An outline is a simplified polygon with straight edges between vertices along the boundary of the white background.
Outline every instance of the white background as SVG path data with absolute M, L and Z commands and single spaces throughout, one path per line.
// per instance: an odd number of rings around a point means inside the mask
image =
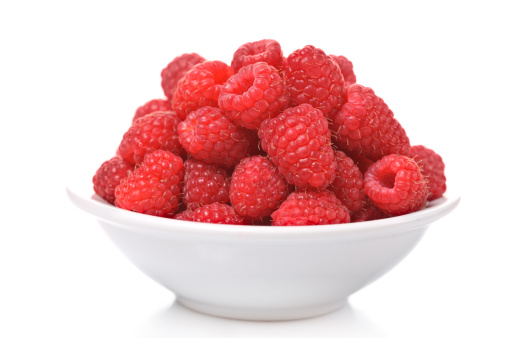
M 62 1 L 5 1 L 0 4 L 0 145 L 1 153 L 0 180 L 0 337 L 328 337 L 506 337 L 507 238 L 505 169 L 506 165 L 506 21 L 501 1 L 339 2 L 313 0 L 284 2 L 266 1 L 239 2 L 201 1 L 160 2 Z M 423 144 L 439 152 L 446 162 L 450 190 L 462 196 L 462 202 L 452 214 L 433 224 L 417 248 L 398 267 L 372 285 L 352 296 L 348 306 L 340 311 L 310 320 L 272 323 L 232 321 L 198 314 L 173 304 L 174 295 L 140 273 L 112 245 L 93 218 L 69 203 L 64 188 L 73 181 L 89 181 L 100 164 L 113 155 L 137 107 L 150 99 L 162 97 L 159 74 L 169 61 L 182 53 L 196 52 L 208 59 L 230 62 L 235 49 L 244 43 L 267 38 L 278 39 L 286 55 L 310 43 L 330 54 L 344 55 L 353 61 L 358 83 L 372 87 L 389 105 L 414 144 Z

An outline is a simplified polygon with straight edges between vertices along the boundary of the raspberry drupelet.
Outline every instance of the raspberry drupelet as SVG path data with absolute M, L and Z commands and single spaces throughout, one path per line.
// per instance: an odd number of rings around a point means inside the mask
M 289 97 L 284 82 L 279 73 L 275 68 L 264 62 L 257 63 L 248 65 L 242 68 L 225 83 L 218 101 L 219 107 L 226 112 L 228 116 L 235 123 L 246 128 L 251 130 L 258 129 L 262 121 L 268 118 L 275 117 L 286 107 Z
M 168 151 L 158 150 L 146 155 L 144 160 L 132 173 L 122 180 L 115 193 L 116 198 L 115 203 L 118 207 L 140 213 L 164 217 L 169 217 L 178 211 L 181 189 L 181 185 L 183 178 L 183 162 L 181 158 Z
M 175 112 L 169 111 L 167 112 L 157 111 L 144 116 L 134 121 L 130 127 L 124 135 L 117 152 L 125 161 L 134 164 L 141 164 L 145 155 L 156 150 L 165 150 L 170 151 L 176 155 L 181 155 L 184 151 L 179 141 L 177 131 L 177 126 L 181 121 Z
M 285 75 L 287 89 L 290 95 L 292 105 L 299 105 L 305 103 L 309 103 L 314 107 L 319 109 L 325 114 L 329 113 L 333 108 L 340 109 L 344 102 L 345 95 L 344 80 L 338 65 L 320 49 L 308 45 L 301 49 L 297 50 L 292 53 L 284 60 L 283 71 Z
M 366 172 L 364 178 L 364 190 L 374 205 L 387 214 L 393 216 L 406 214 L 420 210 L 425 204 L 429 193 L 427 183 L 421 172 L 417 163 L 412 159 L 408 157 L 394 154 L 391 154 L 374 163 Z
M 295 185 L 298 190 L 312 189 L 323 190 L 334 180 L 336 173 L 336 162 L 331 144 L 331 135 L 328 127 L 328 123 L 322 112 L 308 104 L 304 104 L 291 108 L 289 108 L 275 118 L 265 120 L 261 125 L 259 132 L 262 147 L 267 153 L 269 158 L 277 167 L 280 173 L 284 176 L 288 183 Z
M 268 216 L 278 208 L 292 190 L 283 177 L 278 171 L 275 165 L 265 157 L 257 156 L 244 158 L 236 167 L 232 175 L 230 194 L 231 203 L 236 212 L 240 215 L 253 221 L 260 220 Z
M 347 209 L 333 193 L 327 190 L 318 192 L 314 191 L 298 192 L 293 192 L 272 215 L 273 221 L 273 225 L 279 226 L 323 225 L 330 224 L 350 223 L 350 217 Z
M 172 107 L 181 119 L 185 119 L 189 113 L 205 106 L 218 107 L 218 98 L 226 81 L 233 75 L 233 71 L 230 66 L 221 61 L 206 61 L 196 65 L 186 73 L 179 82 L 172 99 Z

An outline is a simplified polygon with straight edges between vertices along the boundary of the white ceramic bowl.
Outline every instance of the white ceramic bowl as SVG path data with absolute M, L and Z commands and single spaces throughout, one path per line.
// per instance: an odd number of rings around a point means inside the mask
M 316 316 L 333 311 L 345 304 L 347 297 L 374 281 L 391 269 L 411 251 L 424 234 L 429 224 L 451 212 L 459 202 L 459 197 L 444 197 L 430 203 L 424 210 L 411 214 L 387 219 L 350 224 L 296 227 L 243 226 L 195 223 L 150 216 L 119 209 L 104 202 L 94 194 L 90 187 L 79 189 L 73 187 L 66 189 L 70 200 L 81 209 L 95 216 L 110 238 L 129 260 L 147 275 L 176 294 L 178 302 L 191 309 L 216 316 L 250 320 L 289 320 Z

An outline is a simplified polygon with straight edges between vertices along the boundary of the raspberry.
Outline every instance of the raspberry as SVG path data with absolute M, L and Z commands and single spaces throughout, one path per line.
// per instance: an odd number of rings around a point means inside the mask
M 350 158 L 344 153 L 340 151 L 335 151 L 335 156 L 337 163 L 336 176 L 333 182 L 329 185 L 328 189 L 334 193 L 337 197 L 347 208 L 351 212 L 361 209 L 365 203 L 365 193 L 363 187 L 363 175 L 352 159 Z
M 126 161 L 133 164 L 140 164 L 143 160 L 145 154 L 158 150 L 165 150 L 173 152 L 176 155 L 182 155 L 183 149 L 179 142 L 176 130 L 179 122 L 182 122 L 177 115 L 171 111 L 166 112 L 158 111 L 149 114 L 134 121 L 131 126 L 124 135 L 118 149 L 118 154 Z
M 337 64 L 320 49 L 314 47 L 309 45 L 292 53 L 285 59 L 283 68 L 286 78 L 287 89 L 291 97 L 292 105 L 299 105 L 303 103 L 309 103 L 314 107 L 319 109 L 325 114 L 329 113 L 333 107 L 339 108 L 343 105 L 345 94 L 343 77 Z
M 412 159 L 402 155 L 391 154 L 374 163 L 366 172 L 364 178 L 364 190 L 373 203 L 382 211 L 390 215 L 400 215 L 409 213 L 420 210 L 425 204 L 428 196 L 428 188 L 426 182 L 416 162 Z
M 264 62 L 257 63 L 248 65 L 240 69 L 238 73 L 229 78 L 223 87 L 218 102 L 220 108 L 226 112 L 229 118 L 235 123 L 248 129 L 258 129 L 263 120 L 276 116 L 284 109 L 287 104 L 289 98 L 283 81 L 278 71 L 273 67 Z
M 384 213 L 374 205 L 368 197 L 366 197 L 366 201 L 364 206 L 360 209 L 354 212 L 351 212 L 351 222 L 359 222 L 373 220 L 382 219 L 387 217 L 385 213 Z
M 168 111 L 172 110 L 171 107 L 170 102 L 166 100 L 160 99 L 155 99 L 145 103 L 145 104 L 141 106 L 137 109 L 133 118 L 132 122 L 136 121 L 139 118 L 154 112 L 159 111 Z
M 225 170 L 212 164 L 207 164 L 201 161 L 192 158 L 185 161 L 184 166 L 185 171 L 183 193 L 183 202 L 189 210 L 193 210 L 199 207 L 216 202 L 223 203 L 229 203 L 229 197 L 230 181 Z
M 284 60 L 283 53 L 280 45 L 277 41 L 268 39 L 246 43 L 239 47 L 234 54 L 231 63 L 234 73 L 237 73 L 242 67 L 262 61 L 278 69 L 281 68 Z
M 96 172 L 93 178 L 93 186 L 95 193 L 109 203 L 114 205 L 115 197 L 115 188 L 119 185 L 121 180 L 129 175 L 134 169 L 134 165 L 125 161 L 120 156 L 115 156 L 109 160 L 105 161 Z
M 362 155 L 374 161 L 376 161 L 387 155 L 392 154 L 408 155 L 409 151 L 410 143 L 404 129 L 394 117 L 393 113 L 380 97 L 376 96 L 372 89 L 358 84 L 354 84 L 346 88 L 347 97 L 347 101 L 335 116 L 331 124 L 331 128 L 334 132 L 334 140 L 337 147 L 353 156 L 358 155 Z
M 334 194 L 326 190 L 319 192 L 312 191 L 302 192 L 293 192 L 282 204 L 279 209 L 272 214 L 273 221 L 273 225 L 280 226 L 315 225 L 349 223 L 351 218 L 347 209 Z
M 265 120 L 261 125 L 259 131 L 262 148 L 267 152 L 270 159 L 277 167 L 280 173 L 284 176 L 288 183 L 293 184 L 300 190 L 310 188 L 321 190 L 327 187 L 335 179 L 336 163 L 334 156 L 334 152 L 331 146 L 331 137 L 327 121 L 320 110 L 314 108 L 309 104 L 304 104 L 291 108 L 289 108 L 275 118 Z
M 444 171 L 445 165 L 440 155 L 439 155 L 431 149 L 425 147 L 421 145 L 417 145 L 410 148 L 410 156 L 419 164 L 421 172 L 427 179 L 428 181 L 429 194 L 428 199 L 430 201 L 441 197 L 446 190 L 446 177 Z
M 187 151 L 191 155 L 197 159 L 209 164 L 213 163 L 226 168 L 230 168 L 237 164 L 241 159 L 247 155 L 247 151 L 249 147 L 248 140 L 252 138 L 247 135 L 248 131 L 234 124 L 226 117 L 225 113 L 218 108 L 208 107 L 202 107 L 195 111 L 190 113 L 185 120 L 178 125 L 178 131 L 180 143 Z
M 353 70 L 353 63 L 344 56 L 341 56 L 329 55 L 332 60 L 338 65 L 340 69 L 344 79 L 344 85 L 347 86 L 356 83 L 356 78 L 355 74 Z
M 187 221 L 192 221 L 193 219 L 193 211 L 187 209 L 187 210 L 177 213 L 173 218 L 175 219 Z
M 125 209 L 146 214 L 165 217 L 170 216 L 178 210 L 179 206 L 179 202 L 180 188 L 183 177 L 183 162 L 181 158 L 168 151 L 158 150 L 146 155 L 144 160 L 128 177 L 121 181 L 120 185 L 116 188 L 116 206 Z
M 185 119 L 189 113 L 196 110 L 201 107 L 207 106 L 218 107 L 218 98 L 225 83 L 233 74 L 232 68 L 223 62 L 219 61 L 206 61 L 196 65 L 186 73 L 179 82 L 172 99 L 172 105 L 173 109 L 181 119 Z
M 177 87 L 179 80 L 195 65 L 207 61 L 203 57 L 198 54 L 194 53 L 186 53 L 188 54 L 183 54 L 173 59 L 161 72 L 161 86 L 165 95 L 166 95 L 168 101 L 171 102 L 173 94 Z
M 279 207 L 282 202 L 286 199 L 290 191 L 287 183 L 274 165 L 266 158 L 259 156 L 245 158 L 236 166 L 232 176 L 230 195 L 231 203 L 236 212 L 240 215 L 252 220 L 259 220 L 269 215 Z
M 242 225 L 246 224 L 242 217 L 236 214 L 233 208 L 227 204 L 223 204 L 215 202 L 201 207 L 193 211 L 192 217 L 192 221 L 197 222 L 210 223 L 227 224 L 231 224 Z

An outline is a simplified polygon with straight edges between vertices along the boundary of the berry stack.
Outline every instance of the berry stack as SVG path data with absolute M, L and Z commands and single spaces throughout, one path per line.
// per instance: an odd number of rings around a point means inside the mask
M 446 189 L 445 167 L 441 157 L 434 151 L 421 145 L 411 145 L 407 134 L 386 103 L 370 88 L 356 83 L 352 62 L 344 56 L 327 54 L 321 49 L 308 45 L 285 56 L 279 43 L 274 40 L 261 40 L 244 44 L 237 49 L 229 64 L 218 60 L 208 60 L 195 53 L 187 53 L 174 58 L 161 72 L 161 86 L 166 98 L 149 100 L 128 117 L 132 122 L 119 144 L 115 156 L 103 163 L 93 177 L 94 191 L 107 202 L 134 212 L 186 221 L 243 225 L 300 226 L 359 222 L 408 214 L 424 208 L 428 201 L 441 197 Z

